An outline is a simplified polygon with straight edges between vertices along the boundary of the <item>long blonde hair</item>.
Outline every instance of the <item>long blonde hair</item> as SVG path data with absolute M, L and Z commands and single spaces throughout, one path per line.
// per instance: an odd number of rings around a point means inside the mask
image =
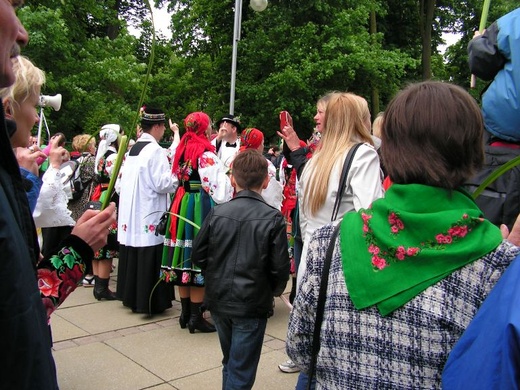
M 334 93 L 328 103 L 323 126 L 323 134 L 319 146 L 305 167 L 308 177 L 303 196 L 303 208 L 310 215 L 315 215 L 323 206 L 326 199 L 330 175 L 335 163 L 340 159 L 344 158 L 345 154 L 355 143 L 362 142 L 373 144 L 370 134 L 370 114 L 367 102 L 364 98 L 351 93 Z

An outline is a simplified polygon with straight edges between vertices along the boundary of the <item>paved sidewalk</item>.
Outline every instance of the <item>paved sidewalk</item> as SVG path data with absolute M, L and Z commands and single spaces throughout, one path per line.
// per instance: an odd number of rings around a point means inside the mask
M 111 390 L 152 389 L 156 390 L 221 389 L 221 362 L 222 356 L 216 333 L 204 334 L 200 333 L 190 334 L 188 329 L 181 329 L 178 323 L 180 303 L 175 300 L 173 308 L 151 318 L 141 314 L 134 314 L 119 301 L 98 301 L 93 298 L 92 288 L 79 287 L 53 315 L 51 323 L 54 343 L 53 352 L 57 367 L 60 390 L 81 390 L 104 389 Z M 268 322 L 254 389 L 294 389 L 298 375 L 279 372 L 278 364 L 286 360 L 285 343 L 289 310 L 280 299 L 276 298 L 275 314 Z M 115 290 L 116 274 L 111 279 L 111 288 Z M 291 286 L 288 282 L 287 295 Z

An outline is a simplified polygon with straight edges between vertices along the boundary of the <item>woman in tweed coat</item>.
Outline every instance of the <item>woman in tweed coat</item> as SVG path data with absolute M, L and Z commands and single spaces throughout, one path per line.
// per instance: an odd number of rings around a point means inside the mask
M 377 200 L 368 208 L 346 214 L 343 219 L 332 257 L 316 366 L 317 389 L 433 389 L 441 387 L 441 373 L 449 353 L 501 275 L 520 252 L 518 235 L 519 221 L 507 241 L 507 228 L 501 230 L 482 218 L 482 214 L 469 194 L 459 188 L 483 163 L 482 137 L 483 123 L 479 107 L 464 89 L 446 83 L 425 82 L 411 85 L 394 98 L 384 115 L 382 157 L 393 184 L 382 199 Z M 290 318 L 287 342 L 287 354 L 304 372 L 309 370 L 317 302 L 324 257 L 335 227 L 330 224 L 316 230 L 310 242 L 306 270 L 296 297 Z

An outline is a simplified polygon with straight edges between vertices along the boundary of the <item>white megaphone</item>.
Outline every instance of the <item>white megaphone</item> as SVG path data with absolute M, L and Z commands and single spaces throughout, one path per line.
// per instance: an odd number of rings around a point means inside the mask
M 62 94 L 57 94 L 53 96 L 46 95 L 42 95 L 40 96 L 39 105 L 41 107 L 45 107 L 49 106 L 53 108 L 55 112 L 56 111 L 59 111 L 61 107 L 62 98 Z

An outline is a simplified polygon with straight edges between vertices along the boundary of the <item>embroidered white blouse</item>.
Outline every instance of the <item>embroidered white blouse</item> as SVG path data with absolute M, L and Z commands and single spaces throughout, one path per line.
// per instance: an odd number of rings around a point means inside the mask
M 277 209 L 277 210 L 281 210 L 281 206 L 283 198 L 283 187 L 281 183 L 276 179 L 276 169 L 274 165 L 271 161 L 267 160 L 268 164 L 268 169 L 269 183 L 267 188 L 262 191 L 261 195 L 267 204 Z
M 71 215 L 71 211 L 67 208 L 68 200 L 68 196 L 64 189 L 65 174 L 60 172 L 60 170 L 49 166 L 42 178 L 42 184 L 40 192 L 33 215 L 34 221 L 37 228 L 47 227 L 74 226 L 75 222 Z

